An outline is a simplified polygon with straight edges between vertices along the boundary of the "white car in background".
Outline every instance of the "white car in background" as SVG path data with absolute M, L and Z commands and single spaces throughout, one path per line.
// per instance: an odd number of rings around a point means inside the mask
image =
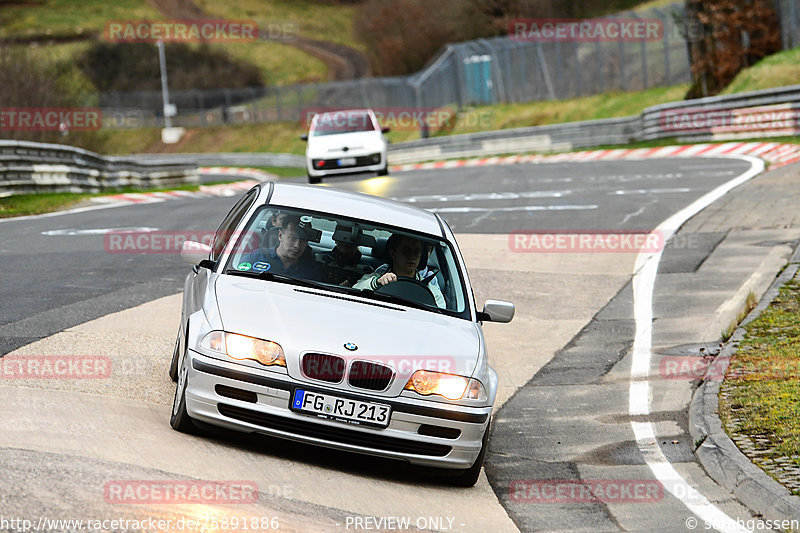
M 376 172 L 380 175 L 388 175 L 387 152 L 388 142 L 384 135 L 390 128 L 381 128 L 374 112 L 370 109 L 353 109 L 323 112 L 314 116 L 311 122 L 308 134 L 300 137 L 308 143 L 306 151 L 306 164 L 309 183 L 320 183 L 324 176 L 365 172 Z

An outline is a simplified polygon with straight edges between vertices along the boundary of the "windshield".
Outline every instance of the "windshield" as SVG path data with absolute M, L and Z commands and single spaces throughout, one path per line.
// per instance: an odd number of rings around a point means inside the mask
M 298 283 L 327 289 L 468 318 L 464 285 L 451 245 L 436 237 L 383 226 L 368 221 L 274 206 L 263 206 L 253 216 L 239 236 L 224 273 L 259 277 L 265 280 Z
M 341 111 L 333 113 L 325 113 L 317 116 L 310 133 L 311 136 L 321 136 L 334 134 L 351 133 L 369 131 L 375 131 L 375 126 L 372 119 L 368 113 L 361 111 Z

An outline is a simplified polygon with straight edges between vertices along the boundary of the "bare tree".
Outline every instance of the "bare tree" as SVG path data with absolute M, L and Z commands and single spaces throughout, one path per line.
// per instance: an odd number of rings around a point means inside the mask
M 689 49 L 692 66 L 693 84 L 687 97 L 692 98 L 716 94 L 723 90 L 743 68 L 750 66 L 766 56 L 781 50 L 780 32 L 775 30 L 779 25 L 777 15 L 770 0 L 686 0 L 687 19 L 694 21 L 701 30 L 695 38 L 689 41 Z

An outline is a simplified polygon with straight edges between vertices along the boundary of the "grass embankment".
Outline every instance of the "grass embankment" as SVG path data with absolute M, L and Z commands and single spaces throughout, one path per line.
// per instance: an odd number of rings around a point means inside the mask
M 800 84 L 800 47 L 780 52 L 765 58 L 753 66 L 740 72 L 722 94 L 730 94 Z
M 61 36 L 76 36 L 92 33 L 101 34 L 107 21 L 141 19 L 153 20 L 162 18 L 157 10 L 147 2 L 140 0 L 79 0 L 43 0 L 26 2 L 0 2 L 0 37 L 28 37 L 36 35 Z
M 502 104 L 471 108 L 460 114 L 451 127 L 430 133 L 436 135 L 468 133 L 478 131 L 562 123 L 566 122 L 637 115 L 649 106 L 682 100 L 689 86 L 684 84 L 670 87 L 650 89 L 636 92 L 604 94 L 568 100 L 533 102 L 521 104 Z M 305 131 L 302 123 L 287 123 L 258 124 L 190 130 L 186 140 L 174 146 L 166 147 L 160 144 L 157 130 L 149 132 L 141 130 L 114 133 L 118 138 L 112 142 L 114 153 L 163 150 L 186 153 L 207 151 L 242 152 L 282 152 L 302 154 L 306 145 L 297 138 Z M 795 48 L 769 57 L 740 73 L 723 94 L 731 94 L 800 83 L 800 48 Z M 420 138 L 416 126 L 402 131 L 392 131 L 388 136 L 394 143 Z M 635 146 L 656 146 L 672 144 L 674 140 L 666 139 L 638 144 Z M 796 136 L 770 140 L 784 142 L 798 142 Z
M 800 466 L 800 280 L 797 276 L 780 290 L 779 295 L 759 317 L 746 326 L 746 334 L 733 357 L 721 389 L 719 413 L 727 432 L 732 435 L 748 435 L 756 438 L 759 443 L 758 455 L 750 457 L 755 463 L 763 466 L 766 460 L 786 458 Z
M 221 2 L 217 0 L 195 0 L 197 5 L 214 18 L 238 19 L 251 19 L 259 22 L 259 27 L 267 31 L 273 36 L 280 33 L 283 28 L 290 28 L 302 37 L 342 44 L 364 52 L 365 45 L 355 37 L 353 26 L 358 6 L 335 2 L 327 4 L 312 0 L 294 0 L 290 2 L 283 0 L 238 0 L 234 2 Z
M 69 64 L 74 62 L 94 41 L 89 35 L 101 40 L 108 21 L 162 20 L 166 18 L 145 0 L 120 0 L 112 2 L 105 0 L 41 0 L 6 4 L 0 1 L 0 38 L 67 37 L 86 40 L 67 42 L 54 41 L 27 48 L 37 54 Z M 322 61 L 295 47 L 271 41 L 210 43 L 210 47 L 223 50 L 236 60 L 257 66 L 267 84 L 278 85 L 326 80 L 328 69 Z M 258 9 L 239 10 L 240 3 L 225 3 L 209 2 L 209 18 L 226 18 L 238 20 L 257 20 L 262 28 L 272 29 L 271 34 L 278 36 L 282 31 L 290 36 L 308 30 L 318 39 L 327 39 L 329 34 L 336 43 L 347 38 L 352 33 L 341 29 L 351 27 L 352 7 L 345 8 L 337 17 L 331 13 L 331 6 L 314 5 L 327 15 L 323 22 L 307 23 L 302 20 L 303 13 L 309 13 L 309 2 L 294 3 L 276 12 L 283 18 L 270 18 L 270 5 L 279 2 L 267 2 Z M 344 25 L 334 32 L 336 23 Z
M 441 129 L 429 132 L 433 136 L 469 133 L 479 131 L 511 128 L 634 115 L 651 105 L 679 100 L 688 88 L 688 84 L 672 87 L 651 89 L 639 92 L 596 95 L 571 100 L 536 102 L 524 104 L 504 104 L 476 107 L 464 110 L 452 122 Z M 107 152 L 115 154 L 150 152 L 198 153 L 205 152 L 267 152 L 304 154 L 306 144 L 298 138 L 307 130 L 302 122 L 282 122 L 199 128 L 189 128 L 185 137 L 177 145 L 166 146 L 160 143 L 160 129 L 116 130 L 107 143 Z M 387 136 L 392 142 L 396 143 L 420 138 L 419 127 L 415 124 L 393 129 Z

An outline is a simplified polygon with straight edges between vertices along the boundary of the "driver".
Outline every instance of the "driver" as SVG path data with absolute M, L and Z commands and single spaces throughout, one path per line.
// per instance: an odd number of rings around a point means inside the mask
M 424 278 L 422 273 L 418 269 L 423 256 L 426 252 L 426 248 L 420 240 L 404 235 L 394 234 L 388 239 L 386 247 L 389 260 L 389 264 L 379 268 L 374 272 L 363 277 L 352 287 L 356 289 L 368 289 L 375 290 L 382 286 L 398 281 L 398 277 L 411 278 L 423 283 L 432 293 L 438 307 L 445 308 L 445 301 L 441 291 L 437 284 L 431 282 L 435 277 Z

